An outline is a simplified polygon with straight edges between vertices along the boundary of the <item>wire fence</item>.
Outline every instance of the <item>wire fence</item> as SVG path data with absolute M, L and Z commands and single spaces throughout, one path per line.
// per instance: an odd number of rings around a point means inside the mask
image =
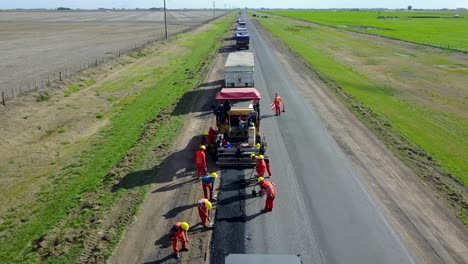
M 135 43 L 132 48 L 119 50 L 114 52 L 109 52 L 105 55 L 91 60 L 85 63 L 73 64 L 63 68 L 63 70 L 47 74 L 45 78 L 44 77 L 39 79 L 23 82 L 23 81 L 16 86 L 5 89 L 1 92 L 0 105 L 1 103 L 4 107 L 8 101 L 15 98 L 35 92 L 47 91 L 53 87 L 61 84 L 72 76 L 76 76 L 86 70 L 93 68 L 97 68 L 102 65 L 118 59 L 124 56 L 133 54 L 140 51 L 157 42 L 165 40 L 165 36 L 156 38 Z M 205 21 L 203 21 L 188 28 L 168 35 L 169 38 L 189 31 L 205 23 L 208 23 L 221 17 L 228 13 L 223 13 L 215 17 Z

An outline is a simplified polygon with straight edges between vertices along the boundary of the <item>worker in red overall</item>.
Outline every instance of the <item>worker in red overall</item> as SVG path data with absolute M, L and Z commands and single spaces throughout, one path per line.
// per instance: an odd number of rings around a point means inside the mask
M 179 254 L 178 244 L 178 240 L 180 240 L 182 245 L 182 249 L 179 251 L 188 251 L 187 244 L 189 241 L 187 233 L 188 229 L 189 231 L 189 227 L 188 223 L 184 222 L 176 222 L 171 229 L 169 233 L 171 237 L 174 254 L 174 258 L 178 260 L 180 259 Z
M 270 166 L 270 162 L 269 158 L 264 158 L 265 163 L 267 172 L 268 172 L 269 177 L 273 176 L 272 175 L 271 169 Z
M 277 92 L 275 95 L 274 101 L 275 111 L 275 115 L 278 116 L 282 113 L 281 112 L 282 99 Z
M 266 164 L 264 160 L 264 156 L 263 155 L 259 155 L 257 156 L 256 157 L 256 167 L 257 177 L 265 177 L 265 175 L 267 168 Z
M 260 197 L 262 197 L 266 194 L 267 195 L 265 207 L 263 211 L 265 212 L 272 211 L 276 194 L 276 190 L 274 186 L 270 181 L 266 180 L 265 181 L 263 177 L 258 177 L 257 181 L 260 186 L 261 192 Z
M 207 219 L 209 223 L 210 222 L 211 222 L 211 211 L 213 207 L 211 203 L 208 199 L 202 198 L 202 199 L 197 201 L 198 212 L 203 226 L 206 227 L 207 227 Z
M 204 198 L 208 199 L 207 192 L 208 194 L 208 189 L 210 193 L 209 200 L 212 200 L 213 198 L 214 180 L 218 177 L 217 173 L 214 173 L 214 172 L 209 175 L 207 175 L 201 178 L 202 185 L 204 194 Z
M 197 166 L 197 176 L 200 181 L 200 175 L 206 175 L 207 173 L 206 155 L 205 153 L 206 147 L 205 145 L 201 145 L 199 150 L 195 153 L 195 162 Z
M 214 144 L 215 142 L 216 131 L 211 127 L 210 126 L 208 133 L 208 144 Z

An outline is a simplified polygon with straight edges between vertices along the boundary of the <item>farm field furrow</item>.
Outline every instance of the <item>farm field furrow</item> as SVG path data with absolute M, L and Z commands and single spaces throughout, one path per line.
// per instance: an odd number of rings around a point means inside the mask
M 335 27 L 341 29 L 382 36 L 398 39 L 425 45 L 468 52 L 468 12 L 464 11 L 436 12 L 381 12 L 375 11 L 371 12 L 329 11 L 271 11 L 270 13 Z M 458 14 L 459 18 L 453 18 Z
M 120 51 L 128 50 L 141 45 L 150 40 L 164 39 L 164 20 L 163 12 L 158 11 L 150 12 L 124 11 L 114 12 L 81 11 L 79 12 L 0 12 L 0 77 L 0 92 L 4 91 L 7 96 L 19 93 L 20 89 L 24 91 L 29 87 L 42 84 L 41 80 L 45 81 L 49 79 L 58 78 L 59 72 L 75 72 L 85 65 L 107 56 L 115 56 Z M 168 11 L 168 35 L 173 35 L 205 22 L 213 18 L 211 11 Z M 218 11 L 217 16 L 225 14 Z
M 466 193 L 468 182 L 467 152 L 468 146 L 468 107 L 466 99 L 468 95 L 466 84 L 468 80 L 468 56 L 463 53 L 453 52 L 372 36 L 362 35 L 278 16 L 273 16 L 267 19 L 257 19 L 261 24 L 308 62 L 322 77 L 342 89 L 346 93 L 348 106 L 383 139 L 389 144 L 402 159 L 408 161 L 415 171 L 425 178 L 431 178 L 449 201 L 461 202 L 457 212 L 466 223 L 466 210 L 462 205 L 467 198 Z M 434 175 L 434 168 L 443 172 L 444 176 Z M 446 189 L 444 183 L 453 186 L 454 190 Z M 451 176 L 455 177 L 460 183 L 451 182 Z

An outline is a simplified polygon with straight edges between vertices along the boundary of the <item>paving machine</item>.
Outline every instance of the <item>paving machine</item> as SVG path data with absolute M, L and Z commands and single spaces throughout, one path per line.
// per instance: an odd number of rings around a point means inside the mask
M 216 123 L 218 132 L 213 149 L 213 156 L 218 167 L 252 167 L 256 165 L 255 161 L 250 156 L 253 154 L 257 155 L 265 153 L 267 146 L 265 139 L 260 133 L 260 119 L 256 108 L 257 104 L 261 98 L 260 93 L 254 88 L 223 88 L 216 96 L 216 100 L 219 105 L 214 111 L 216 116 Z M 257 116 L 253 113 L 256 110 Z

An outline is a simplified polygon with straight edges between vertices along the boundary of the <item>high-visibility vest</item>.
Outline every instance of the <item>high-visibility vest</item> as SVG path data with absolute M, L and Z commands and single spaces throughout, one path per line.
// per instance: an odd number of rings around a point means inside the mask
M 196 152 L 195 158 L 196 164 L 200 165 L 204 165 L 206 162 L 205 154 L 204 151 L 200 150 Z
M 261 187 L 269 197 L 274 197 L 276 194 L 276 190 L 272 183 L 269 181 L 265 180 L 261 183 Z
M 278 96 L 274 98 L 274 103 L 276 106 L 280 106 L 282 101 L 281 97 L 279 96 Z

